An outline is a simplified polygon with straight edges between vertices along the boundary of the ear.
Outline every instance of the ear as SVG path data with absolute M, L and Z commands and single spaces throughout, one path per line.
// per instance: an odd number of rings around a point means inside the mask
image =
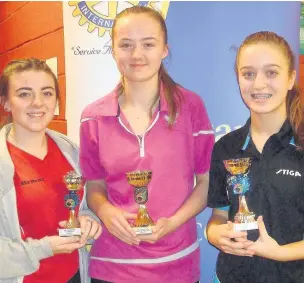
M 164 59 L 168 56 L 169 50 L 168 44 L 166 44 L 164 49 L 162 59 Z
M 293 87 L 295 82 L 296 76 L 296 71 L 294 70 L 291 74 L 289 79 L 288 86 L 288 90 L 291 90 Z
M 4 105 L 4 109 L 6 112 L 10 112 L 11 110 L 11 109 L 10 105 L 8 101 L 5 101 Z

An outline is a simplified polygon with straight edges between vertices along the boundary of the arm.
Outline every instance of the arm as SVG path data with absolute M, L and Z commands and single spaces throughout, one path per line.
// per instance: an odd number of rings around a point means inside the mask
M 208 173 L 202 174 L 196 176 L 196 185 L 193 191 L 190 196 L 185 202 L 171 218 L 174 225 L 175 230 L 181 226 L 190 219 L 194 217 L 206 208 L 208 191 L 209 179 L 209 171 Z
M 4 237 L 0 237 L 0 279 L 14 278 L 16 277 L 29 275 L 39 269 L 40 260 L 53 256 L 55 254 L 66 253 L 70 253 L 76 249 L 83 247 L 80 243 L 78 237 L 67 237 L 65 238 L 57 236 L 52 236 L 50 237 L 46 237 L 38 240 L 29 238 L 24 241 L 20 239 L 11 240 L 10 238 Z
M 4 237 L 0 237 L 0 254 L 1 258 L 0 263 L 0 279 L 4 279 L 28 275 L 38 270 L 40 260 L 47 258 L 53 255 L 53 253 L 50 245 L 46 238 L 39 240 L 28 239 L 27 241 L 23 241 L 20 239 L 12 240 L 8 238 Z
M 247 241 L 247 232 L 235 232 L 232 224 L 229 220 L 229 215 L 230 204 L 226 189 L 226 171 L 223 164 L 222 157 L 227 155 L 226 148 L 219 140 L 215 145 L 213 149 L 211 161 L 210 178 L 208 196 L 208 206 L 213 208 L 213 211 L 207 226 L 207 236 L 210 243 L 224 252 L 236 255 L 245 256 L 252 256 L 253 252 L 244 249 L 253 242 Z

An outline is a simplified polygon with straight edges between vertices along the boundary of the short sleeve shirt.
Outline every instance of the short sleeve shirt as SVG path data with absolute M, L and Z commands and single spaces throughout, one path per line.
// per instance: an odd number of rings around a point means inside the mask
M 203 174 L 209 171 L 211 153 L 214 142 L 212 127 L 202 100 L 198 95 L 183 88 L 179 88 L 183 100 L 172 129 L 168 125 L 168 106 L 161 89 L 160 104 L 147 130 L 140 138 L 133 133 L 128 124 L 123 118 L 119 111 L 117 90 L 88 106 L 82 114 L 80 145 L 80 163 L 84 177 L 88 180 L 104 179 L 106 183 L 109 202 L 114 205 L 132 213 L 138 213 L 138 205 L 134 199 L 133 188 L 126 179 L 126 173 L 141 170 L 152 170 L 152 179 L 148 186 L 148 199 L 146 206 L 151 217 L 155 222 L 162 217 L 170 217 L 178 210 L 193 191 L 194 174 Z M 91 251 L 93 258 L 100 260 L 91 260 L 90 276 L 112 282 L 140 282 L 153 283 L 170 282 L 173 273 L 177 283 L 191 283 L 199 280 L 199 249 L 180 260 L 171 261 L 164 264 L 123 264 L 121 259 L 152 259 L 172 255 L 185 249 L 197 241 L 196 223 L 194 218 L 183 225 L 173 233 L 165 237 L 153 245 L 143 242 L 137 247 L 127 245 L 116 238 L 105 229 L 101 237 L 96 242 Z M 106 258 L 115 259 L 118 264 L 103 260 Z
M 288 121 L 285 122 L 278 133 L 271 136 L 266 143 L 261 154 L 256 148 L 249 134 L 250 121 L 249 119 L 244 127 L 228 134 L 222 138 L 215 144 L 212 155 L 210 174 L 210 181 L 208 197 L 208 207 L 229 210 L 229 220 L 233 221 L 239 207 L 239 195 L 233 191 L 233 186 L 229 180 L 230 176 L 224 165 L 225 160 L 244 158 L 250 158 L 251 164 L 248 174 L 249 182 L 249 190 L 245 193 L 248 209 L 255 213 L 255 217 L 262 215 L 269 235 L 282 245 L 303 240 L 304 226 L 304 167 L 303 152 L 299 151 L 295 145 L 292 129 Z M 217 263 L 217 272 L 220 282 L 250 282 L 268 283 L 272 282 L 293 283 L 304 282 L 304 261 L 278 262 L 258 257 L 239 257 L 220 252 Z M 249 240 L 256 240 L 258 236 L 258 230 L 250 230 L 248 236 Z

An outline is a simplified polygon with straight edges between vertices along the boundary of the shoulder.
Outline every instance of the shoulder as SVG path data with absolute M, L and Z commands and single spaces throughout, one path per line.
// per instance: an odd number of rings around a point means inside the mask
M 224 153 L 230 155 L 240 150 L 242 146 L 245 141 L 247 135 L 245 126 L 244 126 L 239 129 L 230 132 L 225 135 L 218 140 L 215 144 L 213 150 L 215 154 L 220 154 Z
M 177 88 L 177 89 L 181 96 L 183 100 L 183 103 L 191 107 L 196 107 L 199 105 L 204 105 L 203 99 L 196 93 L 190 90 L 178 85 Z
M 69 147 L 74 150 L 78 150 L 78 146 L 69 138 L 65 135 L 56 131 L 48 129 L 47 128 L 47 133 L 49 136 L 49 137 L 53 139 L 59 147 L 60 148 L 65 147 Z
M 108 115 L 108 113 L 115 111 L 117 108 L 117 95 L 118 97 L 117 89 L 114 89 L 113 91 L 101 98 L 93 102 L 86 106 L 82 113 L 81 117 L 81 121 L 83 119 L 95 119 L 99 117 L 99 116 Z

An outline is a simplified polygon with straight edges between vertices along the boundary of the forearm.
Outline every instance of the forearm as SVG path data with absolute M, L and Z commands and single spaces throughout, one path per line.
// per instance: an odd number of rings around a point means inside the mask
M 218 235 L 218 231 L 216 228 L 220 225 L 226 224 L 228 219 L 228 212 L 226 211 L 219 211 L 216 209 L 214 209 L 212 215 L 209 220 L 206 229 L 207 238 L 212 244 L 216 244 L 215 243 L 214 237 L 215 239 Z
M 280 246 L 279 248 L 278 259 L 276 260 L 282 261 L 286 261 L 303 260 L 304 258 L 304 240 L 300 241 L 284 245 Z
M 207 174 L 205 174 L 203 178 L 197 181 L 196 185 L 193 191 L 189 197 L 185 202 L 172 217 L 172 219 L 176 224 L 177 228 L 184 224 L 186 222 L 190 219 L 194 217 L 198 214 L 204 209 L 206 208 L 207 199 L 208 191 L 209 179 Z
M 22 241 L 21 239 L 17 239 L 13 241 L 8 238 L 0 237 L 0 253 L 1 257 L 0 264 L 0 279 L 11 278 L 28 275 L 38 270 L 40 260 L 53 256 L 53 252 L 52 251 L 49 243 L 47 237 L 39 240 L 33 239 L 27 239 L 27 241 Z
M 89 181 L 87 184 L 87 203 L 89 208 L 102 220 L 103 213 L 102 213 L 105 207 L 111 204 L 108 202 L 108 198 L 105 183 L 102 181 Z

